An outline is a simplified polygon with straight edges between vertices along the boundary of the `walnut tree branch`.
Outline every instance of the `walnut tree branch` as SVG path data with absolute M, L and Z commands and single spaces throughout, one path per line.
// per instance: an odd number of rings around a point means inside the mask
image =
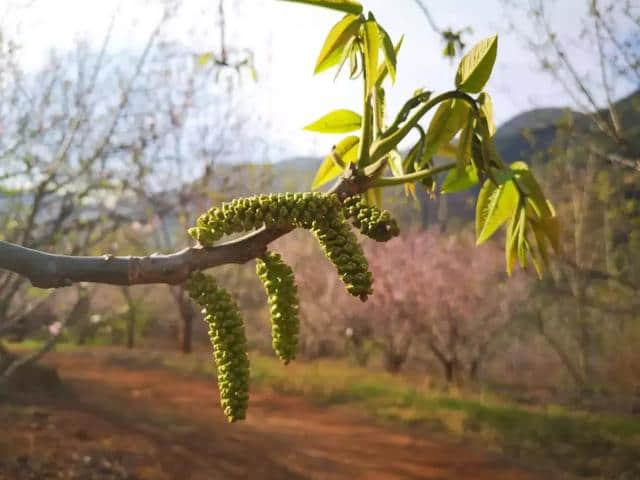
M 193 246 L 171 254 L 155 254 L 144 256 L 115 256 L 108 254 L 101 256 L 72 256 L 53 254 L 24 247 L 0 240 L 0 268 L 13 272 L 28 278 L 35 287 L 44 288 L 53 288 L 69 286 L 76 282 L 88 282 L 117 285 L 158 284 L 178 284 L 184 282 L 192 272 L 228 264 L 240 264 L 263 255 L 269 243 L 291 231 L 291 228 L 273 227 L 264 227 L 240 238 L 209 247 Z M 332 190 L 342 200 L 352 195 L 365 191 L 370 183 L 368 177 L 355 177 L 341 179 Z

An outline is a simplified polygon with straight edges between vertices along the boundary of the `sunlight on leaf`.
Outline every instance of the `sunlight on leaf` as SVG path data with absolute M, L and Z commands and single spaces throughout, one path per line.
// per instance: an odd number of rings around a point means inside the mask
M 441 103 L 433 117 L 426 134 L 426 147 L 421 160 L 421 167 L 427 163 L 438 151 L 441 146 L 449 143 L 463 126 L 467 120 L 469 109 L 468 105 L 464 102 L 455 100 L 448 100 Z
M 380 66 L 378 70 L 377 75 L 376 85 L 381 85 L 384 80 L 389 73 L 389 69 L 386 62 Z M 400 49 L 403 43 L 404 35 L 402 35 L 397 43 L 394 48 L 394 53 L 396 60 L 397 64 L 397 57 Z
M 473 116 L 469 115 L 465 126 L 461 133 L 457 148 L 455 159 L 456 161 L 456 168 L 458 172 L 462 172 L 471 159 L 471 154 L 472 142 L 475 125 L 475 119 Z
M 455 79 L 455 85 L 460 90 L 469 93 L 479 93 L 487 82 L 491 74 L 496 59 L 497 53 L 498 37 L 495 35 L 483 40 L 476 45 L 462 58 L 457 71 Z
M 343 109 L 333 111 L 304 127 L 305 130 L 323 133 L 346 133 L 357 130 L 361 127 L 362 119 L 360 115 L 350 110 Z
M 485 92 L 483 92 L 479 95 L 477 100 L 480 108 L 480 113 L 486 120 L 490 136 L 493 137 L 496 132 L 496 128 L 493 117 L 493 107 L 492 100 L 489 94 Z
M 378 71 L 379 58 L 380 40 L 377 23 L 371 18 L 365 22 L 363 34 L 364 40 L 365 68 L 367 83 L 367 94 L 372 93 L 377 79 L 374 73 Z
M 441 188 L 441 193 L 446 194 L 454 193 L 469 189 L 471 187 L 477 184 L 479 180 L 477 171 L 474 165 L 467 165 L 460 171 L 456 169 L 451 170 L 445 178 Z
M 335 149 L 330 155 L 326 156 L 318 170 L 312 184 L 312 189 L 316 189 L 339 176 L 343 170 L 335 163 L 334 155 L 338 155 L 341 159 L 343 163 L 347 165 L 356 161 L 359 142 L 359 138 L 355 136 L 348 136 L 336 145 Z
M 391 40 L 387 32 L 378 24 L 377 26 L 379 33 L 383 51 L 385 58 L 385 63 L 387 67 L 392 83 L 395 83 L 396 77 L 396 66 L 397 62 L 395 49 Z
M 314 74 L 319 73 L 338 64 L 342 56 L 343 50 L 346 44 L 357 34 L 361 24 L 360 17 L 353 15 L 346 15 L 343 19 L 336 23 L 329 33 L 318 56 L 314 70 Z
M 477 246 L 483 243 L 510 217 L 511 217 L 519 202 L 519 195 L 515 185 L 512 180 L 508 180 L 501 183 L 497 186 L 490 180 L 486 180 L 482 188 L 478 197 L 476 209 L 476 226 Z

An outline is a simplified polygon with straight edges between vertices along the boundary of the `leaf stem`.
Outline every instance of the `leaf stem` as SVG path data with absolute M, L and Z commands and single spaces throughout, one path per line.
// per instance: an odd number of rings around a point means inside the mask
M 457 165 L 454 163 L 449 163 L 428 169 L 424 169 L 413 173 L 397 177 L 382 177 L 372 182 L 371 187 L 387 187 L 400 185 L 411 182 L 420 180 L 426 177 L 431 176 L 454 169 Z
M 368 91 L 367 77 L 373 73 L 367 71 L 364 53 L 361 49 L 360 53 L 362 65 L 363 65 L 363 84 L 364 94 L 363 117 L 361 131 L 361 135 L 358 152 L 358 167 L 363 168 L 370 163 L 370 147 L 372 142 L 373 124 L 373 111 L 371 99 L 371 92 Z
M 435 106 L 449 99 L 459 99 L 468 103 L 471 107 L 474 114 L 478 115 L 479 111 L 475 100 L 469 95 L 460 91 L 455 90 L 446 92 L 435 97 L 427 102 L 412 116 L 400 127 L 396 126 L 394 131 L 393 127 L 384 132 L 380 140 L 374 143 L 370 157 L 374 162 L 388 153 L 400 143 L 408 134 L 415 125 Z M 411 98 L 407 103 L 412 102 Z

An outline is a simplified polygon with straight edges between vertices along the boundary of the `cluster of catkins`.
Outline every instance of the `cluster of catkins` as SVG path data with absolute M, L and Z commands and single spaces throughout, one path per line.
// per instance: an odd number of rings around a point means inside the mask
M 280 194 L 262 195 L 237 199 L 212 208 L 198 218 L 196 225 L 188 231 L 202 246 L 211 246 L 224 235 L 252 230 L 265 226 L 279 226 L 283 228 L 304 228 L 310 230 L 318 240 L 327 256 L 334 264 L 349 293 L 364 300 L 372 291 L 372 279 L 365 256 L 359 243 L 346 221 L 342 210 L 342 206 L 335 194 L 311 193 L 288 193 Z
M 256 196 L 236 199 L 209 210 L 199 217 L 195 227 L 189 229 L 189 234 L 205 247 L 211 246 L 223 236 L 273 226 L 289 229 L 302 228 L 310 230 L 319 242 L 325 254 L 333 263 L 348 292 L 364 301 L 372 292 L 372 277 L 362 249 L 346 218 L 364 234 L 378 241 L 386 241 L 398 234 L 398 227 L 387 211 L 368 206 L 360 197 L 347 198 L 342 205 L 335 194 L 311 193 L 287 193 Z M 214 349 L 222 407 L 229 420 L 244 419 L 248 397 L 249 366 L 243 322 L 236 304 L 225 290 L 217 286 L 213 278 L 198 272 L 191 275 L 186 287 L 193 299 L 202 306 L 205 319 L 210 325 L 209 333 Z M 292 269 L 284 263 L 280 255 L 268 251 L 257 262 L 256 271 L 267 293 L 272 327 L 272 341 L 275 352 L 285 364 L 295 358 L 299 332 L 299 302 Z
M 272 346 L 279 358 L 286 364 L 296 357 L 300 322 L 299 317 L 299 299 L 293 271 L 282 259 L 280 255 L 272 252 L 267 252 L 263 257 L 257 260 L 256 271 L 258 276 L 261 280 L 266 291 L 269 305 L 272 328 Z
M 381 210 L 374 206 L 369 206 L 363 198 L 358 196 L 353 196 L 346 199 L 343 204 L 343 210 L 345 217 L 351 219 L 354 226 L 360 230 L 363 234 L 379 242 L 385 242 L 398 235 L 399 235 L 399 229 L 395 220 L 387 210 Z
M 204 319 L 209 325 L 209 335 L 213 348 L 217 371 L 221 405 L 224 412 L 230 422 L 244 419 L 248 402 L 249 372 L 249 361 L 247 353 L 247 343 L 243 321 L 237 305 L 228 292 L 217 285 L 214 278 L 201 272 L 196 272 L 191 275 L 185 286 L 190 295 L 203 309 Z

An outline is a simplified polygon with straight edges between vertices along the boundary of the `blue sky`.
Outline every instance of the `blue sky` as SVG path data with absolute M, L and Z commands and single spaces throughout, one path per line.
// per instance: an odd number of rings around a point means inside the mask
M 360 82 L 341 78 L 334 82 L 332 73 L 312 76 L 316 56 L 328 31 L 341 15 L 329 10 L 273 0 L 227 0 L 229 43 L 250 48 L 255 52 L 259 81 L 255 84 L 247 79 L 235 92 L 248 114 L 252 115 L 271 145 L 267 155 L 273 161 L 293 155 L 320 155 L 326 153 L 337 138 L 302 131 L 301 127 L 332 109 L 347 108 L 358 110 Z M 22 60 L 27 69 L 38 69 L 50 47 L 63 51 L 72 47 L 75 40 L 82 38 L 97 46 L 101 41 L 114 12 L 118 13 L 111 46 L 115 50 L 126 48 L 140 49 L 160 15 L 161 10 L 157 2 L 136 0 L 35 0 L 26 9 L 6 8 L 11 11 L 0 24 L 24 44 Z M 534 56 L 518 35 L 509 32 L 506 27 L 505 10 L 501 0 L 426 0 L 434 19 L 443 28 L 472 26 L 474 31 L 466 37 L 468 45 L 495 33 L 500 35 L 498 58 L 492 79 L 486 89 L 493 96 L 496 119 L 500 123 L 522 111 L 535 107 L 568 105 L 568 99 L 547 75 L 540 72 Z M 388 92 L 389 110 L 392 114 L 417 87 L 441 91 L 452 87 L 456 66 L 441 57 L 442 44 L 413 0 L 364 0 L 365 7 L 375 12 L 378 20 L 395 40 L 404 32 L 405 41 L 399 57 L 398 80 L 394 88 Z M 179 15 L 171 23 L 169 36 L 186 43 L 196 52 L 217 48 L 215 28 L 217 0 L 186 0 Z M 554 27 L 568 37 L 577 37 L 587 2 L 583 0 L 561 0 L 552 3 L 551 17 L 555 22 Z M 574 42 L 571 53 L 585 69 L 594 68 L 597 60 L 589 46 Z M 516 19 L 516 29 L 522 33 L 531 34 L 531 21 L 520 14 Z M 631 86 L 622 84 L 619 95 L 626 93 Z

